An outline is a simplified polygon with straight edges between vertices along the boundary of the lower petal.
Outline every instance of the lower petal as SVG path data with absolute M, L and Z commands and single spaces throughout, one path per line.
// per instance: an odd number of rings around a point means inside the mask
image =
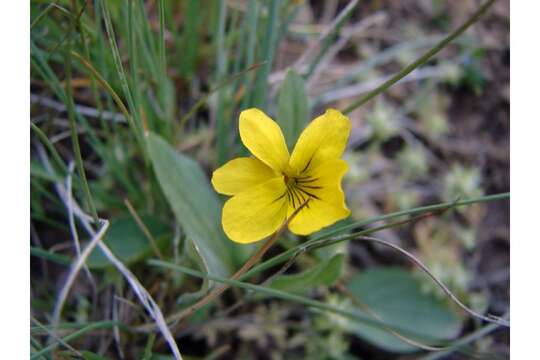
M 279 229 L 285 221 L 287 214 L 287 205 L 286 188 L 283 177 L 278 177 L 255 186 L 234 196 L 226 202 L 223 208 L 222 222 L 223 228 L 228 237 L 232 240 L 239 243 L 250 243 L 258 241 L 270 235 Z
M 289 224 L 290 231 L 298 235 L 308 235 L 347 217 L 350 215 L 350 211 L 345 207 L 336 205 L 323 200 L 311 199 L 292 220 Z M 334 190 L 338 191 L 341 190 L 337 188 Z
M 302 179 L 298 179 L 298 193 L 303 194 L 307 197 L 310 196 L 310 200 L 291 221 L 288 228 L 294 233 L 301 235 L 307 235 L 319 230 L 349 216 L 350 212 L 345 202 L 345 196 L 341 186 L 341 179 L 348 169 L 347 163 L 344 160 L 336 159 L 327 162 L 310 172 L 308 176 Z M 288 215 L 289 217 L 295 209 L 289 206 Z

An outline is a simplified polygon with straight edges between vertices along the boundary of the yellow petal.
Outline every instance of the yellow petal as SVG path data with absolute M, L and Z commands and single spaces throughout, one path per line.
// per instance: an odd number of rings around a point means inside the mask
M 212 177 L 212 184 L 217 192 L 227 195 L 234 195 L 246 190 L 254 186 L 264 182 L 279 175 L 276 172 L 259 160 L 255 158 L 242 157 L 232 160 L 214 171 Z
M 269 117 L 259 109 L 254 108 L 245 110 L 240 113 L 239 128 L 241 138 L 243 143 L 251 152 L 256 157 L 270 167 L 279 172 L 284 171 L 287 167 L 289 157 L 289 153 L 280 127 Z
M 350 212 L 345 202 L 344 192 L 341 187 L 341 179 L 348 169 L 347 163 L 343 159 L 329 160 L 311 171 L 303 177 L 297 179 L 297 192 L 306 196 L 310 195 L 311 199 L 289 224 L 289 229 L 294 233 L 301 235 L 307 235 L 319 230 L 349 216 Z M 295 209 L 289 203 L 288 215 L 289 217 Z
M 302 133 L 299 138 L 294 149 L 289 162 L 290 166 L 299 174 L 322 165 L 326 161 L 340 158 L 346 147 L 351 127 L 349 119 L 336 109 L 328 109 L 324 114 L 314 119 Z
M 226 202 L 223 208 L 222 222 L 223 228 L 228 237 L 232 240 L 239 243 L 251 243 L 262 239 L 272 234 L 284 223 L 287 213 L 287 205 L 286 188 L 283 177 L 278 177 L 255 186 L 234 196 Z

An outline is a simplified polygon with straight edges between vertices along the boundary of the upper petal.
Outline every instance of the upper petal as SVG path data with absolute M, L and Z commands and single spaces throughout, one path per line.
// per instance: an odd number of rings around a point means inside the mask
M 334 223 L 350 215 L 350 212 L 346 205 L 344 193 L 341 187 L 341 179 L 348 169 L 347 163 L 343 159 L 329 160 L 311 171 L 309 176 L 304 177 L 297 180 L 298 191 L 307 196 L 311 196 L 310 200 L 291 221 L 288 228 L 294 233 L 301 235 L 305 235 L 310 234 Z M 290 216 L 294 210 L 290 203 L 288 211 L 288 216 Z
M 250 188 L 234 196 L 225 203 L 223 208 L 222 221 L 223 228 L 228 237 L 232 240 L 239 243 L 251 243 L 262 239 L 270 235 L 279 229 L 286 219 L 287 213 L 287 209 L 286 188 L 283 177 L 278 177 Z
M 235 158 L 213 172 L 211 183 L 217 192 L 227 195 L 234 195 L 246 190 L 254 186 L 264 182 L 279 175 L 276 172 L 259 160 L 252 157 Z
M 314 119 L 302 133 L 298 140 L 291 156 L 289 164 L 298 174 L 308 171 L 317 167 L 329 160 L 340 158 L 346 147 L 351 127 L 349 119 L 339 111 L 334 109 L 328 109 L 324 114 Z
M 287 168 L 289 158 L 289 154 L 284 137 L 280 128 L 273 120 L 260 110 L 255 108 L 251 108 L 240 113 L 239 127 L 241 139 L 244 144 L 251 152 L 255 156 L 260 160 L 272 168 L 277 171 L 281 171 Z

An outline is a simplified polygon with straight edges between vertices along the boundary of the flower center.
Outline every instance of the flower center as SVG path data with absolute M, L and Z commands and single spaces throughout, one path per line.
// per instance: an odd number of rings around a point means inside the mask
M 292 177 L 284 174 L 284 181 L 287 188 L 286 193 L 288 202 L 296 209 L 309 199 L 320 199 L 315 193 L 315 191 L 322 188 L 321 186 L 317 186 L 316 182 L 318 178 L 307 176 L 302 176 Z M 305 207 L 309 208 L 308 203 Z
M 284 175 L 284 181 L 287 187 L 289 188 L 289 187 L 294 185 L 296 181 L 294 180 L 297 180 L 293 177 L 289 176 L 285 174 Z

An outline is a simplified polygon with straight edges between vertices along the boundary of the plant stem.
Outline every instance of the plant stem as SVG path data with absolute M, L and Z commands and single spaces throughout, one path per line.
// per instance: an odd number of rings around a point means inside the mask
M 340 232 L 374 223 L 380 221 L 408 215 L 420 214 L 449 209 L 459 206 L 469 205 L 482 202 L 507 199 L 511 195 L 508 193 L 498 194 L 448 203 L 443 203 L 406 210 L 383 215 L 360 221 L 333 231 L 327 235 L 312 239 L 273 257 L 255 267 L 245 274 L 241 279 L 254 275 L 285 261 L 300 251 L 305 251 L 312 248 L 318 248 L 349 240 L 357 236 L 370 234 L 384 229 L 417 220 L 414 218 L 399 222 L 368 229 L 344 236 L 340 236 L 333 238 L 330 237 Z

